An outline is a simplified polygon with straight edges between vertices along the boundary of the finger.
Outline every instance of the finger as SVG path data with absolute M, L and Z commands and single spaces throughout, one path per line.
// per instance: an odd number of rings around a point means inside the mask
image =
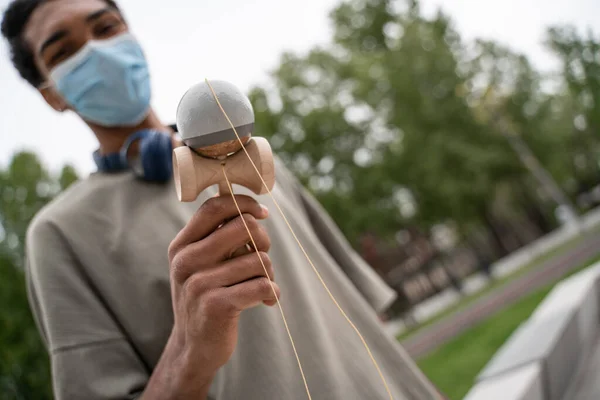
M 232 258 L 235 255 L 249 254 L 247 250 L 243 250 L 245 245 L 251 241 L 245 226 L 249 229 L 256 244 L 257 250 L 264 252 L 268 251 L 271 243 L 266 229 L 251 215 L 245 214 L 243 221 L 240 216 L 232 220 L 203 240 L 188 245 L 173 256 L 170 262 L 170 271 L 172 279 L 181 284 L 193 274 Z
M 270 307 L 275 305 L 276 303 L 277 305 L 277 300 L 275 299 L 272 299 L 268 300 L 263 300 L 263 304 L 264 304 Z
M 215 231 L 204 240 L 211 250 L 211 258 L 216 262 L 231 258 L 235 251 L 249 243 L 256 247 L 256 250 L 267 252 L 270 249 L 271 243 L 268 233 L 265 227 L 261 225 L 253 215 L 245 214 L 241 217 L 239 216 L 228 222 L 219 229 Z
M 214 197 L 209 199 L 199 208 L 186 225 L 177 235 L 171 243 L 169 247 L 169 259 L 172 260 L 175 255 L 184 247 L 188 244 L 203 239 L 220 226 L 225 221 L 239 215 L 238 210 L 231 196 L 225 197 Z M 250 196 L 240 195 L 234 195 L 240 210 L 244 214 L 249 214 L 253 216 L 257 219 L 263 219 L 267 217 L 268 213 L 267 209 Z
M 280 290 L 278 285 L 264 277 L 250 280 L 227 288 L 223 288 L 216 291 L 219 295 L 223 296 L 221 305 L 222 307 L 221 311 L 226 315 L 233 316 L 237 316 L 243 311 L 264 303 L 275 304 L 280 295 Z
M 216 282 L 220 282 L 221 286 L 228 287 L 258 277 L 265 277 L 273 281 L 275 277 L 274 269 L 269 255 L 265 252 L 254 252 L 224 262 L 214 269 L 214 278 Z
M 230 287 L 256 278 L 263 277 L 274 280 L 274 272 L 272 264 L 268 254 L 263 252 L 249 254 L 224 262 L 210 269 L 192 275 L 184 282 L 184 292 L 189 301 L 193 301 L 209 291 L 225 287 Z
M 255 251 L 250 243 L 249 243 L 244 246 L 239 248 L 232 253 L 229 258 L 233 258 L 237 257 L 254 252 L 256 252 Z

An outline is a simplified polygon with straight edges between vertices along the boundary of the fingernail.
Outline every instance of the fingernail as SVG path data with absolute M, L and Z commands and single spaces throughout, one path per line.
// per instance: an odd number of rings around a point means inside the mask
M 262 210 L 263 210 L 265 215 L 268 215 L 269 213 L 269 209 L 263 204 L 260 205 Z

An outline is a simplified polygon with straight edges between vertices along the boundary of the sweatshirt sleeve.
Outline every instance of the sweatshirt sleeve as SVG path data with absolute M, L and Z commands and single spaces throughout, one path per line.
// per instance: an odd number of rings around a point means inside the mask
M 90 282 L 84 274 L 60 230 L 50 220 L 38 218 L 31 224 L 27 234 L 26 253 L 26 279 L 30 306 L 39 331 L 49 353 L 52 371 L 54 396 L 57 400 L 70 399 L 133 399 L 141 393 L 148 379 L 148 372 Z
M 382 312 L 389 308 L 397 297 L 397 293 L 385 283 L 381 277 L 368 265 L 352 247 L 336 224 L 319 202 L 304 188 L 298 183 L 298 191 L 312 227 L 319 239 L 347 276 L 376 312 Z

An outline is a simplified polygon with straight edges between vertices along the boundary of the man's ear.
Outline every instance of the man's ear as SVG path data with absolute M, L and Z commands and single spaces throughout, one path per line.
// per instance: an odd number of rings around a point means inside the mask
M 65 101 L 56 91 L 52 86 L 48 86 L 43 88 L 38 89 L 40 93 L 46 102 L 55 110 L 59 112 L 63 112 L 69 108 L 67 103 Z

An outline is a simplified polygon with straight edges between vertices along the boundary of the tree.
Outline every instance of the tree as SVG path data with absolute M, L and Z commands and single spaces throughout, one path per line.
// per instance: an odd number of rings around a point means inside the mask
M 362 232 L 371 231 L 385 237 L 392 237 L 404 223 L 414 223 L 426 229 L 441 222 L 453 220 L 466 230 L 483 220 L 482 214 L 494 195 L 494 187 L 501 179 L 510 179 L 524 171 L 504 140 L 489 131 L 489 127 L 477 120 L 468 101 L 468 76 L 457 73 L 462 45 L 458 34 L 451 29 L 448 17 L 440 13 L 432 21 L 422 17 L 417 2 L 409 2 L 403 11 L 393 10 L 392 2 L 381 0 L 366 1 L 355 0 L 342 4 L 331 13 L 334 26 L 334 44 L 328 48 L 316 48 L 305 56 L 286 54 L 273 76 L 276 90 L 271 92 L 257 88 L 251 92 L 251 100 L 257 105 L 257 130 L 270 137 L 275 149 L 292 170 L 306 182 L 348 236 L 353 240 Z
M 2 307 L 0 314 L 0 393 L 2 398 L 21 400 L 38 399 L 52 399 L 50 371 L 47 352 L 42 343 L 29 310 L 24 280 L 23 271 L 16 266 L 13 258 L 6 253 L 0 253 L 0 273 L 3 277 L 0 281 L 0 303 Z
M 36 155 L 30 152 L 20 152 L 13 157 L 7 169 L 0 172 L 0 276 L 0 302 L 2 306 L 0 314 L 0 393 L 14 399 L 51 399 L 50 371 L 47 353 L 41 341 L 29 309 L 23 269 L 25 238 L 28 225 L 36 213 L 60 192 L 78 179 L 75 169 L 70 166 L 64 167 L 59 177 L 53 177 L 41 163 Z
M 597 183 L 600 176 L 600 167 L 597 154 L 600 147 L 600 39 L 590 29 L 584 37 L 573 26 L 556 26 L 548 29 L 545 43 L 559 61 L 561 68 L 560 72 L 556 74 L 554 81 L 561 91 L 561 107 L 558 107 L 562 115 L 562 126 L 565 132 L 571 136 L 572 147 L 577 150 L 572 161 L 576 175 L 580 182 L 579 190 L 588 190 Z

